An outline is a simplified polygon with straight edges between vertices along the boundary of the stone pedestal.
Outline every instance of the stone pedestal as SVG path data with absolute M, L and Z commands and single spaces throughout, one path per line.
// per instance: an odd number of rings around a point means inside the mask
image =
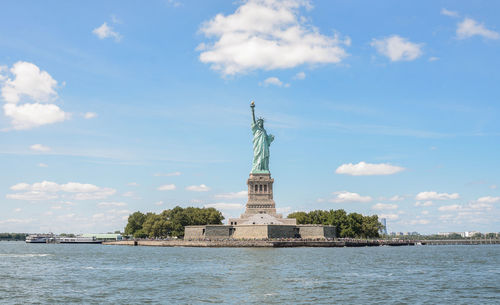
M 273 199 L 273 186 L 274 180 L 269 173 L 264 173 L 260 174 L 251 174 L 247 181 L 248 191 L 248 199 L 245 212 L 240 218 L 246 218 L 250 217 L 255 214 L 268 214 L 277 217 L 282 215 L 277 215 L 276 210 L 275 203 Z
M 248 225 L 255 224 L 282 224 L 293 225 L 297 224 L 295 219 L 282 218 L 282 214 L 277 214 L 275 204 L 273 197 L 273 186 L 274 180 L 269 173 L 251 173 L 247 181 L 248 191 L 248 201 L 247 201 L 245 213 L 238 218 L 229 219 L 229 225 L 240 225 L 244 224 Z

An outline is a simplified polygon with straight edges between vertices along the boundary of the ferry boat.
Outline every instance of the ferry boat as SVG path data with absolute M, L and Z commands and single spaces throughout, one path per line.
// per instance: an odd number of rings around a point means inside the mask
M 60 236 L 56 236 L 51 233 L 49 234 L 31 234 L 26 237 L 26 243 L 50 243 L 54 244 L 58 243 L 63 244 L 101 244 L 103 240 L 98 240 L 94 237 L 84 237 L 80 236 L 72 237 Z
M 53 241 L 54 239 L 54 235 L 52 234 L 31 234 L 26 237 L 26 243 L 49 243 Z
M 101 244 L 103 240 L 98 240 L 93 237 L 84 237 L 79 236 L 75 237 L 58 237 L 55 239 L 55 243 L 68 244 Z

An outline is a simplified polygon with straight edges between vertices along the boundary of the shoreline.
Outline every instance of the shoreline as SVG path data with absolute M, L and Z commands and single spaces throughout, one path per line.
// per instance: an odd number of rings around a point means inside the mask
M 500 239 L 492 240 L 401 240 L 397 241 L 385 240 L 297 240 L 185 240 L 179 239 L 177 240 L 135 240 L 113 241 L 106 241 L 101 244 L 106 245 L 139 246 L 164 247 L 212 247 L 216 248 L 225 247 L 249 247 L 272 248 L 297 247 L 367 247 L 390 246 L 404 246 L 427 245 L 483 245 L 500 244 Z
M 356 247 L 391 246 L 411 246 L 416 244 L 412 241 L 388 241 L 366 240 L 351 240 L 347 241 L 341 240 L 335 240 L 331 241 L 327 240 L 129 240 L 125 241 L 110 241 L 101 243 L 105 245 L 146 246 L 163 247 L 261 247 L 272 248 L 295 247 Z

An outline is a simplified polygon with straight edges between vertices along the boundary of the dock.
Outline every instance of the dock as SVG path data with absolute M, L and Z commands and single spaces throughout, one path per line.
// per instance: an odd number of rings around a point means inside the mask
M 455 240 L 425 240 L 419 241 L 424 245 L 479 245 L 496 244 L 500 244 L 500 239 L 459 239 Z

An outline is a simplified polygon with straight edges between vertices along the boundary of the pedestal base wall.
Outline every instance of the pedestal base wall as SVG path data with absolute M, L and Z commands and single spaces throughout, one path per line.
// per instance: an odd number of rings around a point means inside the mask
M 293 225 L 265 224 L 261 225 L 258 224 L 254 225 L 216 225 L 194 226 L 186 226 L 184 238 L 189 240 L 210 239 L 275 239 L 284 238 L 321 239 L 331 239 L 335 238 L 336 231 L 334 226 L 310 225 Z

